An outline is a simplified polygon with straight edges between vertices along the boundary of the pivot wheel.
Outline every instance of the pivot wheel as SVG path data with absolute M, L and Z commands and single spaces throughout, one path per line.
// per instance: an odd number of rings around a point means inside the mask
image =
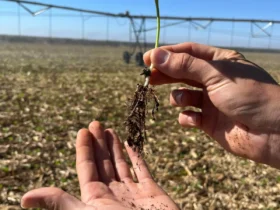
M 125 63 L 129 64 L 130 62 L 130 60 L 131 56 L 129 52 L 125 51 L 123 54 L 123 59 Z
M 143 53 L 142 52 L 138 52 L 136 55 L 135 60 L 136 60 L 136 64 L 139 66 L 144 66 L 143 55 Z

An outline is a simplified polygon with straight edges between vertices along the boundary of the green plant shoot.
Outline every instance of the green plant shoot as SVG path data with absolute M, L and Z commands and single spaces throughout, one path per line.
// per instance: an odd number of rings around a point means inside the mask
M 159 0 L 155 0 L 156 9 L 157 21 L 157 30 L 156 35 L 155 48 L 158 48 L 159 44 L 160 34 L 160 29 L 161 25 L 160 22 L 161 24 L 160 19 L 160 15 L 159 4 Z M 153 68 L 153 64 L 151 64 L 150 69 L 151 71 Z
M 159 1 L 160 0 L 155 0 L 156 9 L 157 21 L 157 30 L 156 35 L 155 48 L 158 48 L 159 44 L 160 36 L 160 31 L 161 25 L 160 18 Z M 151 72 L 153 68 L 153 64 L 151 62 L 151 67 L 150 65 L 149 69 L 146 68 L 143 73 L 145 76 L 146 74 L 145 78 L 145 82 L 144 86 L 147 87 L 149 85 L 150 77 Z
M 159 4 L 159 0 L 155 0 L 156 9 L 157 19 L 157 30 L 156 37 L 155 48 L 157 48 L 159 46 L 160 32 L 161 25 L 160 18 Z

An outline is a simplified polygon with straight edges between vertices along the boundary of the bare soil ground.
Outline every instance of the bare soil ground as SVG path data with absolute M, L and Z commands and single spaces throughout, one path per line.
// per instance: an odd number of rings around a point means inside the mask
M 133 64 L 125 65 L 121 58 L 125 48 L 110 47 L 62 46 L 31 44 L 1 44 L 0 49 L 0 201 L 0 209 L 20 209 L 19 204 L 21 196 L 28 190 L 44 186 L 54 186 L 59 187 L 79 197 L 79 191 L 77 177 L 75 169 L 75 151 L 74 147 L 76 134 L 79 129 L 87 126 L 92 120 L 97 119 L 104 123 L 105 127 L 114 127 L 122 139 L 126 139 L 124 120 L 126 111 L 126 100 L 134 93 L 137 83 L 143 83 L 143 78 L 139 76 L 142 69 Z M 199 130 L 181 128 L 177 122 L 177 117 L 182 108 L 172 108 L 169 104 L 169 92 L 180 85 L 165 85 L 156 88 L 161 105 L 156 121 L 148 120 L 148 143 L 145 147 L 146 160 L 158 184 L 163 187 L 182 209 L 193 209 L 197 210 L 210 209 L 280 209 L 280 171 L 239 158 L 227 153 L 214 141 Z M 280 81 L 280 54 L 245 53 L 247 58 L 257 63 L 273 74 L 276 79 Z

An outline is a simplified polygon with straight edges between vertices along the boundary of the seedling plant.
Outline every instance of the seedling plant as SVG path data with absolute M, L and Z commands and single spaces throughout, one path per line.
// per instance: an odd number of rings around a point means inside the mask
M 132 98 L 129 99 L 128 104 L 128 115 L 125 122 L 128 134 L 127 139 L 128 145 L 133 148 L 133 150 L 138 152 L 140 156 L 143 152 L 144 144 L 147 140 L 146 129 L 146 117 L 148 113 L 148 105 L 151 101 L 153 103 L 153 107 L 151 113 L 152 119 L 155 120 L 155 113 L 159 108 L 159 103 L 158 98 L 155 93 L 155 91 L 150 85 L 150 80 L 151 72 L 153 69 L 153 64 L 149 67 L 145 67 L 141 75 L 145 76 L 145 81 L 143 85 L 142 84 L 138 84 L 135 92 Z M 159 44 L 160 32 L 160 20 L 159 1 L 155 0 L 156 9 L 157 17 L 157 30 L 156 35 L 155 48 L 157 48 Z

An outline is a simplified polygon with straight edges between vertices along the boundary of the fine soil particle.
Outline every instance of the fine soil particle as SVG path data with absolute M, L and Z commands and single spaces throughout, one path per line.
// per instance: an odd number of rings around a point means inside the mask
M 127 141 L 129 146 L 132 147 L 134 151 L 137 151 L 140 156 L 143 152 L 144 143 L 147 138 L 146 135 L 146 127 L 145 123 L 146 119 L 146 116 L 148 112 L 147 107 L 149 102 L 152 100 L 154 103 L 152 111 L 152 117 L 154 121 L 155 119 L 155 112 L 158 111 L 159 103 L 156 95 L 154 89 L 147 87 L 138 84 L 135 92 L 133 98 L 129 99 L 128 104 L 128 116 L 125 122 L 126 127 L 128 132 Z

